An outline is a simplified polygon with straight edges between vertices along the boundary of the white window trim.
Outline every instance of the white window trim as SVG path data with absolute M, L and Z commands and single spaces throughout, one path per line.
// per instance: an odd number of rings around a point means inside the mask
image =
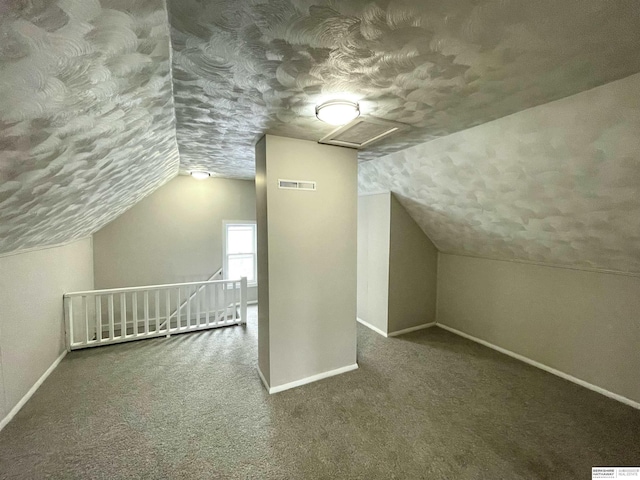
M 247 282 L 248 287 L 256 287 L 257 285 L 257 222 L 253 220 L 223 220 L 222 231 L 223 267 L 223 279 L 227 280 L 226 276 L 228 269 L 227 242 L 227 225 L 254 225 L 256 234 L 254 237 L 254 276 L 255 280 Z

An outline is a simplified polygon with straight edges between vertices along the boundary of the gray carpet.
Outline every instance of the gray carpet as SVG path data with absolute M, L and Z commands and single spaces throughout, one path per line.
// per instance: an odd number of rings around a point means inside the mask
M 359 325 L 359 370 L 270 396 L 264 391 L 256 371 L 257 328 L 254 308 L 249 325 L 87 350 L 70 353 L 18 415 L 0 434 L 0 478 L 30 478 L 313 479 L 587 479 L 592 465 L 640 465 L 640 412 L 437 328 L 387 340 Z

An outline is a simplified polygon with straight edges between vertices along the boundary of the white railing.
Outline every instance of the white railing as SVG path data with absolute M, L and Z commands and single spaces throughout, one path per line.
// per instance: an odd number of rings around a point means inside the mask
M 187 303 L 191 301 L 195 297 L 207 286 L 204 284 L 199 287 L 184 300 L 180 306 L 177 306 L 171 315 L 165 318 L 164 322 L 160 325 L 160 329 L 164 328 L 167 321 L 171 321 L 177 315 L 181 308 L 186 307 Z M 209 277 L 207 281 L 213 281 L 217 277 L 222 278 L 222 267 Z
M 247 313 L 247 280 L 244 276 L 241 280 L 222 280 L 87 291 L 66 293 L 63 297 L 64 302 L 67 350 L 98 346 L 201 330 L 246 323 Z

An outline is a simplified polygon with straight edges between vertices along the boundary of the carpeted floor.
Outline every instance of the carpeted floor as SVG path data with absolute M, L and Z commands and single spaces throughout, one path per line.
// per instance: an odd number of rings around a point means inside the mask
M 591 479 L 591 465 L 640 465 L 640 412 L 437 328 L 386 339 L 358 325 L 359 370 L 270 396 L 264 391 L 256 371 L 257 342 L 256 309 L 248 325 L 70 353 L 0 436 L 0 478 L 41 478 L 300 479 Z

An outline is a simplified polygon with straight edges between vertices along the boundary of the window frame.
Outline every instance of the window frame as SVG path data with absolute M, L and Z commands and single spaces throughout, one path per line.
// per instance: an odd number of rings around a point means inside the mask
M 257 286 L 257 222 L 254 220 L 223 220 L 222 231 L 222 243 L 223 265 L 223 280 L 229 280 L 227 273 L 229 269 L 228 266 L 229 255 L 253 255 L 254 272 L 254 280 L 252 281 L 248 279 L 248 286 Z M 253 252 L 245 252 L 234 254 L 227 254 L 228 227 L 236 225 L 245 226 L 252 226 L 254 235 L 253 238 Z

